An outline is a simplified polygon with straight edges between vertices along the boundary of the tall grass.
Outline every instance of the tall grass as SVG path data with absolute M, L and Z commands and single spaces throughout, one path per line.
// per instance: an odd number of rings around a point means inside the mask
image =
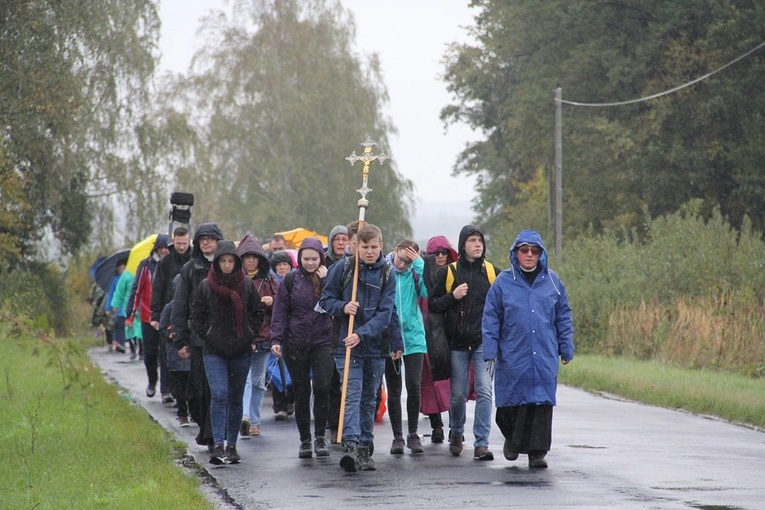
M 689 367 L 730 370 L 755 377 L 765 376 L 765 350 L 762 339 L 765 329 L 765 245 L 760 234 L 751 230 L 750 222 L 746 218 L 740 231 L 733 229 L 717 210 L 710 219 L 703 219 L 698 212 L 700 204 L 692 201 L 681 212 L 655 219 L 646 218 L 645 235 L 639 237 L 634 233 L 592 235 L 580 238 L 566 247 L 564 264 L 559 271 L 567 287 L 574 314 L 578 351 L 667 361 Z

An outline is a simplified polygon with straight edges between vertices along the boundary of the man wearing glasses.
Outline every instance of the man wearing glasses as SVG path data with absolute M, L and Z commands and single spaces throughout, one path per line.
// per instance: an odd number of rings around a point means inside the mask
M 484 360 L 481 322 L 486 295 L 499 270 L 485 260 L 485 249 L 484 236 L 476 225 L 467 225 L 460 231 L 458 247 L 459 257 L 457 262 L 441 268 L 436 277 L 432 295 L 428 301 L 429 310 L 444 314 L 445 331 L 451 352 L 451 376 L 449 449 L 452 455 L 459 456 L 463 451 L 464 433 L 466 418 L 466 400 L 468 395 L 470 367 L 474 365 L 474 383 L 476 395 L 476 403 L 473 424 L 474 446 L 474 460 L 493 460 L 493 453 L 488 449 L 491 426 L 492 400 L 492 377 L 489 364 Z
M 560 363 L 567 365 L 574 355 L 572 317 L 565 288 L 556 273 L 549 269 L 545 247 L 539 234 L 525 229 L 517 237 L 510 250 L 511 267 L 499 276 L 486 297 L 483 318 L 483 358 L 493 364 L 496 360 L 495 388 L 497 412 L 496 421 L 505 438 L 503 453 L 507 460 L 516 460 L 521 453 L 528 454 L 529 468 L 547 468 L 545 457 L 551 446 L 553 407 L 556 403 L 557 376 Z

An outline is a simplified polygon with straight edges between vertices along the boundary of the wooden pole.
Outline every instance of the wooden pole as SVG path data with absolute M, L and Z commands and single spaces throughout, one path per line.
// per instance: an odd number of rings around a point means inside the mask
M 361 195 L 361 199 L 358 200 L 357 204 L 359 208 L 359 230 L 364 225 L 366 208 L 369 206 L 369 202 L 366 198 L 367 193 L 372 191 L 368 186 L 369 163 L 376 160 L 382 164 L 389 157 L 382 151 L 376 155 L 371 155 L 372 149 L 375 145 L 369 137 L 363 144 L 364 150 L 362 156 L 357 156 L 354 151 L 351 155 L 346 158 L 352 165 L 357 161 L 362 161 L 364 165 L 363 170 L 363 175 L 362 186 L 358 191 Z M 348 381 L 352 348 L 346 346 L 339 417 L 337 435 L 338 443 L 342 442 Z M 353 282 L 351 297 L 351 302 L 355 302 L 357 298 L 359 271 L 359 257 L 356 253 L 355 258 Z M 347 336 L 353 334 L 355 315 L 349 316 L 349 324 Z

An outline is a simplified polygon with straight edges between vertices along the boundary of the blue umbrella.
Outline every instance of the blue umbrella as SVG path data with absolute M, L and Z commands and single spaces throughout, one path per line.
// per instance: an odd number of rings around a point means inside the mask
M 112 280 L 115 275 L 118 262 L 122 261 L 126 263 L 130 253 L 130 249 L 125 249 L 117 252 L 107 258 L 96 267 L 94 280 L 99 287 L 106 292 L 108 292 L 111 285 Z

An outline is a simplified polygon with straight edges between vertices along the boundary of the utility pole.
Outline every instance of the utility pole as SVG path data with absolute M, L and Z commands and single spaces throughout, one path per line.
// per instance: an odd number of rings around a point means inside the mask
M 555 169 L 555 251 L 556 263 L 560 266 L 562 259 L 562 155 L 562 88 L 558 86 L 555 90 L 555 153 L 554 157 Z

